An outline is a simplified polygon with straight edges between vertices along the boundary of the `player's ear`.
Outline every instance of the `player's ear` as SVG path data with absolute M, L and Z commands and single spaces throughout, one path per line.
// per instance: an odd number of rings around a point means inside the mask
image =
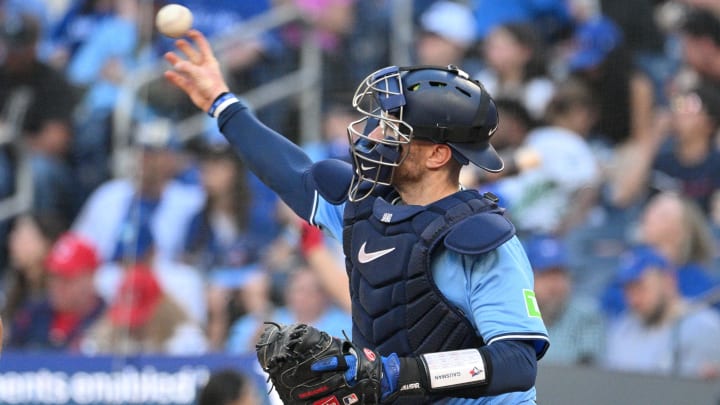
M 452 158 L 452 149 L 448 145 L 444 144 L 432 144 L 429 148 L 427 157 L 426 164 L 429 169 L 436 169 L 443 166 L 449 162 Z

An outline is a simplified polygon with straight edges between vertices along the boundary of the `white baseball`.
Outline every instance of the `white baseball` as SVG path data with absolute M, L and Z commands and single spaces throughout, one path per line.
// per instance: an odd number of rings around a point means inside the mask
M 179 38 L 186 34 L 188 30 L 192 27 L 193 19 L 192 13 L 188 8 L 178 4 L 168 4 L 160 9 L 156 16 L 155 23 L 158 31 L 167 36 L 174 38 Z

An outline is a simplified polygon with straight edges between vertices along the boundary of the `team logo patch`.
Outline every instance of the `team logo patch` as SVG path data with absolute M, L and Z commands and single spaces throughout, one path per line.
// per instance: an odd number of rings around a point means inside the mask
M 480 370 L 476 367 L 475 367 L 469 372 L 471 376 L 471 377 L 475 377 L 480 374 L 481 370 Z
M 343 398 L 343 404 L 346 405 L 351 405 L 356 403 L 360 401 L 359 400 L 356 394 L 353 393 L 349 395 L 344 397 Z
M 537 318 L 541 318 L 541 314 L 535 295 L 534 291 L 527 289 L 523 289 L 524 300 L 528 316 L 529 317 Z
M 373 362 L 376 360 L 376 356 L 374 352 L 371 350 L 367 348 L 364 348 L 363 350 L 366 357 L 366 358 L 372 362 Z

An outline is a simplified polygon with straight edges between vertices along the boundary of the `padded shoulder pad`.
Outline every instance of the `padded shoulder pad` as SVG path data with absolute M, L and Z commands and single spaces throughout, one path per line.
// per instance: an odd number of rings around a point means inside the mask
M 463 254 L 482 254 L 490 251 L 496 248 L 512 238 L 515 234 L 515 226 L 504 216 L 497 213 L 481 213 L 468 217 L 453 227 L 444 239 L 444 243 L 447 248 L 453 251 Z
M 333 204 L 337 204 L 341 203 L 346 199 L 353 175 L 353 170 L 351 165 L 344 161 L 337 159 L 326 159 L 313 164 L 310 169 L 310 172 L 314 182 L 315 188 L 325 200 Z

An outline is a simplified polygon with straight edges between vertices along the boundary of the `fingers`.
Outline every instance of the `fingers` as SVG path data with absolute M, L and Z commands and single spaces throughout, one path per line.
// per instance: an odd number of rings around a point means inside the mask
M 182 75 L 174 71 L 165 71 L 164 74 L 165 78 L 173 84 L 188 94 L 192 89 L 190 83 L 188 79 Z
M 175 44 L 178 49 L 186 56 L 188 60 L 194 64 L 201 64 L 203 61 L 203 55 L 196 50 L 189 42 L 183 39 L 178 39 Z
M 173 66 L 183 60 L 179 56 L 173 52 L 167 52 L 164 56 L 165 59 Z
M 197 46 L 203 60 L 210 60 L 214 58 L 214 55 L 211 47 L 209 43 L 203 34 L 199 31 L 194 29 L 189 31 L 187 35 L 192 39 Z
M 204 35 L 199 30 L 190 30 L 187 35 L 191 38 L 195 45 L 194 47 L 191 43 L 184 39 L 180 39 L 175 42 L 176 46 L 189 61 L 196 65 L 199 65 L 209 61 L 213 61 L 215 57 L 211 47 Z M 172 53 L 173 55 L 174 62 L 169 59 L 170 62 L 174 64 L 180 59 L 176 54 Z

